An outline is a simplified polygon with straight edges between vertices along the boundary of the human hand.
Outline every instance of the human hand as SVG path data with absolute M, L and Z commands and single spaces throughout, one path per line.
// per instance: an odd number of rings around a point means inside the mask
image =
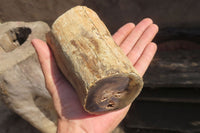
M 92 115 L 85 112 L 73 88 L 65 78 L 59 70 L 56 64 L 53 56 L 50 49 L 46 43 L 37 39 L 33 39 L 32 43 L 37 53 L 42 69 L 45 79 L 46 87 L 51 95 L 54 103 L 54 105 L 58 115 L 58 128 L 57 133 L 106 133 L 110 132 L 118 125 L 128 112 L 130 105 L 122 109 L 104 114 L 100 115 Z M 121 48 L 128 57 L 137 71 L 142 78 L 151 61 L 156 51 L 157 47 L 155 43 L 151 42 L 154 37 L 158 31 L 157 25 L 153 24 L 152 19 L 143 19 L 136 27 L 133 23 L 129 23 L 120 28 L 113 36 L 113 38 L 115 41 Z

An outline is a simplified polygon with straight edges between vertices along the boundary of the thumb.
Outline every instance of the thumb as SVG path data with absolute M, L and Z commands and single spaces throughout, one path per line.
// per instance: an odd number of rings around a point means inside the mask
M 58 80 L 60 76 L 61 75 L 59 70 L 58 69 L 53 56 L 50 49 L 47 44 L 43 41 L 38 39 L 33 39 L 31 43 L 32 43 L 32 44 L 35 49 L 38 56 L 39 61 L 45 78 L 46 86 L 48 90 L 51 94 L 55 94 L 54 93 L 56 89 L 55 84 L 57 79 Z

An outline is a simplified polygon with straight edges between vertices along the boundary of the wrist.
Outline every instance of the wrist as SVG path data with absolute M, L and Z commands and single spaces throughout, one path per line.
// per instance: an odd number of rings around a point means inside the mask
M 80 127 L 80 125 L 69 121 L 70 120 L 58 120 L 58 124 L 57 133 L 89 133 L 87 131 Z

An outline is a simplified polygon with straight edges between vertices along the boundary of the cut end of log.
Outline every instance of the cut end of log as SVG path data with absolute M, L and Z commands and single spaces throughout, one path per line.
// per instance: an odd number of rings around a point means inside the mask
M 141 90 L 141 89 L 143 85 L 141 81 L 137 79 L 141 79 L 142 78 L 135 79 L 135 76 L 133 80 L 132 77 L 125 76 L 119 75 L 115 75 L 117 76 L 108 77 L 101 80 L 96 83 L 91 87 L 91 91 L 89 92 L 85 107 L 86 111 L 93 114 L 99 114 L 115 110 L 120 109 L 125 107 L 133 101 L 137 96 Z M 134 81 L 134 85 L 133 83 Z

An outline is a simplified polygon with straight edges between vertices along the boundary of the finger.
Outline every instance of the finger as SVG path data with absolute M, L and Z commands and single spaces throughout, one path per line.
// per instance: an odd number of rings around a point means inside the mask
M 59 73 L 58 69 L 56 65 L 50 49 L 46 43 L 41 40 L 37 39 L 33 39 L 32 41 L 32 45 L 33 45 L 37 53 L 39 61 L 41 65 L 42 70 L 44 75 L 47 88 L 51 94 L 55 94 L 57 93 L 53 93 L 55 92 L 55 88 L 53 83 L 55 83 L 54 79 L 58 79 Z
M 122 43 L 120 46 L 123 51 L 124 51 L 126 55 L 129 53 L 132 48 L 136 43 L 140 37 L 149 25 L 151 25 L 153 22 L 151 19 L 147 18 L 145 19 L 144 19 L 137 25 L 136 26 L 132 31 Z
M 128 23 L 126 24 L 119 29 L 113 36 L 113 38 L 118 45 L 120 45 L 123 41 L 133 29 L 135 26 L 136 25 L 132 23 Z
M 157 50 L 157 45 L 154 43 L 152 42 L 147 45 L 146 46 L 141 56 L 135 64 L 134 66 L 140 76 L 142 77 L 146 71 L 156 52 Z
M 158 31 L 158 26 L 154 24 L 151 24 L 144 32 L 141 36 L 140 38 L 132 49 L 128 54 L 128 57 L 133 64 L 134 65 L 137 60 L 138 60 L 147 44 L 149 44 L 153 39 Z

